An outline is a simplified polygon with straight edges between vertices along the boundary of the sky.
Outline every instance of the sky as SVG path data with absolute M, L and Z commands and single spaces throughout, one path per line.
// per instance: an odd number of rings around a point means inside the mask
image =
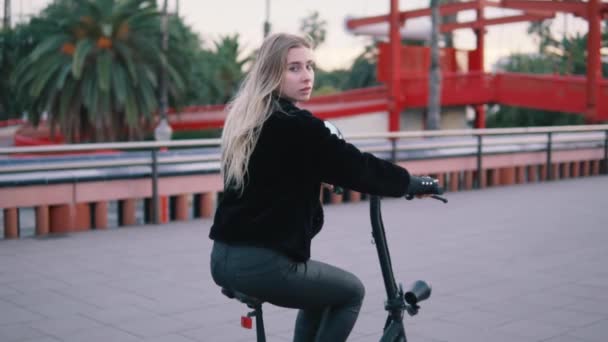
M 321 19 L 327 21 L 327 30 L 326 41 L 315 50 L 317 65 L 326 70 L 350 67 L 356 57 L 370 41 L 369 37 L 354 36 L 345 29 L 345 21 L 346 17 L 362 17 L 389 14 L 390 0 L 169 0 L 169 9 L 173 12 L 179 2 L 179 13 L 185 20 L 201 37 L 207 46 L 212 46 L 213 41 L 224 35 L 239 34 L 244 53 L 252 51 L 261 44 L 263 37 L 263 24 L 265 19 L 267 2 L 269 6 L 270 20 L 273 32 L 281 32 L 298 33 L 301 19 L 309 15 L 314 11 L 318 11 Z M 493 64 L 501 57 L 514 53 L 536 52 L 537 44 L 526 34 L 527 22 L 489 27 L 486 37 L 486 55 L 485 68 L 490 71 Z M 12 13 L 13 23 L 38 12 L 51 2 L 50 0 L 12 0 Z M 558 15 L 554 23 L 554 31 L 559 38 L 565 32 L 586 32 L 586 22 L 570 15 L 564 16 Z M 470 29 L 455 31 L 455 46 L 460 49 L 475 49 L 475 37 Z M 429 0 L 400 0 L 400 11 L 428 7 Z M 493 10 L 487 9 L 486 16 L 499 16 L 514 13 L 504 9 Z M 471 13 L 462 13 L 459 17 L 459 21 L 467 21 L 474 18 Z M 0 9 L 3 16 L 4 5 Z

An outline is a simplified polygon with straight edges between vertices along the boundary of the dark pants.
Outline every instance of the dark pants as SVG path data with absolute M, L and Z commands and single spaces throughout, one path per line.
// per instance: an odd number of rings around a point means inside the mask
M 215 282 L 220 286 L 241 292 L 277 306 L 300 309 L 295 323 L 294 342 L 311 341 L 346 341 L 357 319 L 365 292 L 363 285 L 355 275 L 336 267 L 318 261 L 310 260 L 304 263 L 297 263 L 276 251 L 264 248 L 244 246 L 232 246 L 214 241 L 211 257 L 211 273 Z

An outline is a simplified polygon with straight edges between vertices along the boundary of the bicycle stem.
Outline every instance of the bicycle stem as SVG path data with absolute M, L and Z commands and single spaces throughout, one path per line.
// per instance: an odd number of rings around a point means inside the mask
M 399 289 L 396 284 L 393 272 L 391 260 L 385 235 L 385 232 L 381 216 L 380 199 L 378 196 L 372 195 L 370 199 L 370 214 L 372 226 L 372 235 L 374 239 L 379 259 L 383 277 L 386 291 L 388 296 L 387 304 L 400 298 Z

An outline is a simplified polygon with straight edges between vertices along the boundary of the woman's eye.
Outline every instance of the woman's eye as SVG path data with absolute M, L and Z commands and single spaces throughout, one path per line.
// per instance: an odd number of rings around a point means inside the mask
M 297 66 L 293 66 L 289 68 L 290 71 L 295 72 L 299 71 L 300 68 Z

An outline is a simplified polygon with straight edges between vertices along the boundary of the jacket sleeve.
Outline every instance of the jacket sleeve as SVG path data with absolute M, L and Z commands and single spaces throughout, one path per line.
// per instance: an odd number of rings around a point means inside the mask
M 306 121 L 303 130 L 305 143 L 309 146 L 310 159 L 314 165 L 322 182 L 328 183 L 361 192 L 376 195 L 398 197 L 404 196 L 407 190 L 410 177 L 407 170 L 392 163 L 376 157 L 372 154 L 359 151 L 355 146 L 337 137 L 326 128 L 323 121 L 306 112 L 307 115 L 300 116 Z

